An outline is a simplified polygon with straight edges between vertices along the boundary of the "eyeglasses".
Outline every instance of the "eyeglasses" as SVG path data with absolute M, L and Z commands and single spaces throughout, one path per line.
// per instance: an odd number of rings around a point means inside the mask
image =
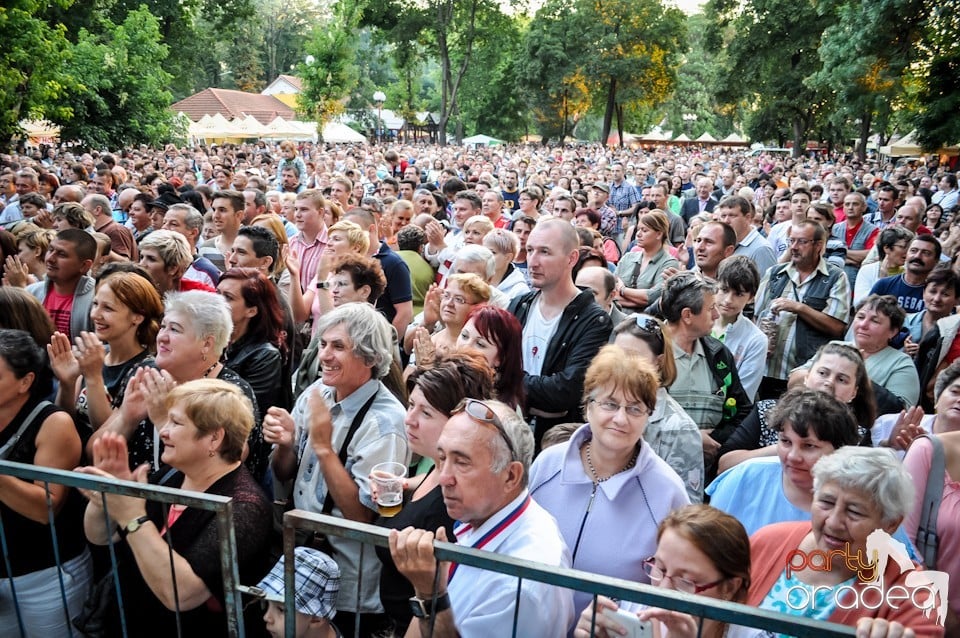
M 795 245 L 804 246 L 817 242 L 819 240 L 813 239 L 796 238 L 792 238 L 788 240 L 791 246 Z
M 646 559 L 643 563 L 643 571 L 650 577 L 651 583 L 657 586 L 665 579 L 669 579 L 676 591 L 692 594 L 699 594 L 716 586 L 727 580 L 727 578 L 722 578 L 714 582 L 703 585 L 698 585 L 694 582 L 689 580 L 666 575 L 662 569 L 656 565 L 655 559 L 653 557 Z
M 604 400 L 591 399 L 591 402 L 595 404 L 604 412 L 611 414 L 616 414 L 622 407 L 627 415 L 632 418 L 638 418 L 652 415 L 652 411 L 643 404 L 630 404 L 622 405 L 612 401 Z
M 453 295 L 445 291 L 441 293 L 441 299 L 443 302 L 452 300 L 456 305 L 467 305 L 472 303 L 465 298 L 461 295 Z
M 508 447 L 512 461 L 517 461 L 519 458 L 516 450 L 502 423 L 494 410 L 484 402 L 480 400 L 469 398 L 464 398 L 452 412 L 451 415 L 455 415 L 461 412 L 465 412 L 468 416 L 476 421 L 486 424 L 490 424 L 494 426 Z

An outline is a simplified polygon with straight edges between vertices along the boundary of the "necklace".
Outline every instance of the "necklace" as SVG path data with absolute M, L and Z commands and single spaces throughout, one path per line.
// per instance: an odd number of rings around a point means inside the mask
M 640 451 L 639 444 L 635 449 L 630 459 L 622 469 L 607 476 L 601 478 L 597 472 L 592 462 L 590 450 L 592 445 L 588 441 L 585 446 L 585 456 L 588 468 L 593 478 L 595 483 L 601 483 L 606 481 L 618 474 L 630 470 L 635 466 Z
M 202 378 L 207 378 L 210 373 L 219 365 L 219 361 L 217 361 L 207 369 L 202 376 Z

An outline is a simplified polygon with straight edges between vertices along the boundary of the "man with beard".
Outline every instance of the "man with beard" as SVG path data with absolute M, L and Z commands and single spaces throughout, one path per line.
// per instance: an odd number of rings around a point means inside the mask
M 931 235 L 919 235 L 909 244 L 903 273 L 878 280 L 871 289 L 870 294 L 889 295 L 896 297 L 899 305 L 908 313 L 920 312 L 925 309 L 924 292 L 928 275 L 938 263 L 942 250 L 939 241 Z

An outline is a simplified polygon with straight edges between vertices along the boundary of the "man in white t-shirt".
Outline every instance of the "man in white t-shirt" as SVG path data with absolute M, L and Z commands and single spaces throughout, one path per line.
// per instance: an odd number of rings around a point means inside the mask
M 578 236 L 573 226 L 560 218 L 543 218 L 536 224 L 527 241 L 527 264 L 532 286 L 538 290 L 518 296 L 511 302 L 510 309 L 523 326 L 523 347 L 524 382 L 527 398 L 527 416 L 533 421 L 538 445 L 544 431 L 557 423 L 582 421 L 581 402 L 585 372 L 591 360 L 608 340 L 612 329 L 612 322 L 608 314 L 597 304 L 591 291 L 578 288 L 574 283 L 572 271 L 578 257 Z

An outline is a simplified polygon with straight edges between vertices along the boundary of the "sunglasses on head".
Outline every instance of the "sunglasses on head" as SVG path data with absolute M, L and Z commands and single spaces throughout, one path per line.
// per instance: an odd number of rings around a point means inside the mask
M 464 398 L 451 414 L 454 415 L 464 411 L 471 418 L 481 423 L 493 425 L 505 442 L 510 452 L 511 460 L 519 460 L 517 452 L 502 423 L 492 408 L 483 401 L 476 399 Z

